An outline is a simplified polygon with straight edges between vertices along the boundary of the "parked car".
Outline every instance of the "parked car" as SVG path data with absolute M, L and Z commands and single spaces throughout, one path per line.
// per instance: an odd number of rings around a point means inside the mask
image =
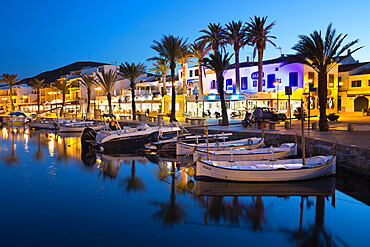
M 268 107 L 258 107 L 255 109 L 261 109 L 262 111 L 262 118 L 260 119 L 265 120 L 277 121 L 281 120 L 283 121 L 287 119 L 287 117 L 285 113 L 277 112 L 278 111 L 274 108 Z

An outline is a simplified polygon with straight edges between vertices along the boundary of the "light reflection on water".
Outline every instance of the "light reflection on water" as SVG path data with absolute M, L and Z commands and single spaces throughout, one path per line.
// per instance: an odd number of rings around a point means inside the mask
M 186 167 L 182 167 L 175 158 L 143 157 L 118 157 L 99 154 L 81 154 L 80 148 L 79 135 L 65 135 L 44 131 L 33 131 L 22 128 L 3 128 L 0 137 L 0 183 L 2 194 L 0 205 L 1 228 L 3 245 L 26 246 L 34 245 L 41 246 L 59 245 L 77 246 L 86 245 L 95 246 L 110 245 L 114 246 L 131 245 L 141 246 L 146 245 L 154 246 L 173 245 L 182 246 L 199 245 L 229 246 L 233 244 L 252 246 L 365 246 L 369 241 L 369 206 L 335 189 L 340 176 L 299 183 L 247 183 L 249 184 L 205 181 L 197 181 L 192 177 L 188 176 Z M 369 194 L 363 194 L 364 201 L 369 198 Z M 345 181 L 347 185 L 352 181 Z

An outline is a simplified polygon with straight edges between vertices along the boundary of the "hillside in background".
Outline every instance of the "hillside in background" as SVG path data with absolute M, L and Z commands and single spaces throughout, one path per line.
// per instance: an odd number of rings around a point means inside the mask
M 79 70 L 86 67 L 95 67 L 99 66 L 106 65 L 106 63 L 92 62 L 76 62 L 71 64 L 51 71 L 47 71 L 30 78 L 26 78 L 22 80 L 21 80 L 19 84 L 27 84 L 35 78 L 40 80 L 44 79 L 45 80 L 45 84 L 53 83 L 54 82 L 63 75 L 69 74 L 71 70 L 72 71 Z

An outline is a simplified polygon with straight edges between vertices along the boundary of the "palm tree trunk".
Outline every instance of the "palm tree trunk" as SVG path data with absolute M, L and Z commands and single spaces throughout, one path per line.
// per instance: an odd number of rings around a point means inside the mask
M 170 68 L 171 66 L 171 72 L 172 90 L 172 103 L 170 119 L 172 121 L 176 121 L 175 110 L 176 112 L 176 100 L 175 83 L 175 68 L 176 66 L 174 62 L 172 62 Z
M 262 48 L 258 48 L 258 92 L 262 92 L 263 90 L 263 84 L 262 80 L 263 76 L 263 50 Z
M 235 48 L 234 50 L 235 54 L 235 64 L 236 80 L 236 92 L 237 94 L 240 93 L 240 78 L 239 61 L 239 49 Z
M 10 90 L 9 94 L 11 103 L 11 108 L 13 112 L 15 110 L 13 101 L 12 96 L 12 86 L 8 87 L 11 88 L 8 90 Z
M 318 73 L 318 87 L 320 114 L 319 123 L 319 127 L 320 131 L 328 131 L 329 129 L 329 127 L 326 115 L 327 99 L 327 75 L 325 72 L 322 72 Z
M 38 109 L 38 113 L 40 113 L 40 91 L 38 88 L 37 93 L 37 99 Z
M 165 94 L 166 84 L 166 75 L 164 75 L 166 74 L 162 75 L 162 86 L 163 84 L 162 89 L 162 98 Z
M 199 90 L 199 95 L 203 94 L 203 88 L 202 73 L 202 68 L 201 63 L 202 65 L 201 61 L 198 61 L 199 78 L 199 84 L 198 82 L 199 86 L 198 84 Z
M 63 92 L 62 97 L 62 107 L 60 113 L 60 117 L 62 117 L 63 113 L 65 118 L 65 113 L 64 109 L 65 105 L 65 94 L 66 96 L 65 92 Z
M 131 84 L 131 93 L 132 97 L 131 95 L 132 99 L 132 116 L 133 116 L 132 120 L 136 120 L 136 113 L 135 98 L 135 86 Z
M 90 110 L 90 106 L 91 96 L 91 92 L 89 89 L 87 92 L 87 98 L 88 96 L 87 101 L 88 101 L 87 104 L 87 114 L 89 117 Z
M 107 94 L 107 98 L 109 106 L 109 114 L 113 114 L 111 100 L 111 94 L 109 91 Z
M 222 121 L 221 125 L 224 126 L 230 125 L 229 124 L 227 112 L 225 100 L 224 95 L 224 82 L 223 84 L 224 79 L 223 76 L 217 76 L 217 80 L 218 90 L 220 97 L 221 102 L 222 116 Z

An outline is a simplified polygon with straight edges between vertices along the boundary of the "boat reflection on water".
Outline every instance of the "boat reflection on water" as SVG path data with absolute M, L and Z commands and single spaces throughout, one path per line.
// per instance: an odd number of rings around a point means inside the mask
M 301 197 L 300 207 L 299 226 L 293 230 L 283 227 L 273 230 L 286 234 L 289 240 L 301 246 L 337 246 L 338 242 L 345 243 L 338 237 L 331 233 L 324 228 L 325 199 L 331 197 L 331 204 L 335 208 L 335 177 L 328 177 L 312 180 L 287 183 L 240 183 L 213 181 L 197 181 L 194 193 L 198 197 L 203 198 L 202 203 L 205 208 L 204 224 L 218 225 L 221 220 L 228 222 L 232 226 L 239 225 L 240 220 L 247 220 L 249 227 L 252 231 L 271 231 L 267 226 L 269 225 L 266 215 L 266 207 L 263 200 L 264 197 L 282 197 L 286 198 L 293 197 Z M 312 197 L 316 200 L 314 224 L 310 224 L 305 228 L 302 223 L 303 218 L 304 204 L 308 209 L 313 204 Z M 251 197 L 251 201 L 248 203 L 242 197 Z M 186 222 L 193 224 L 203 224 L 198 222 Z

